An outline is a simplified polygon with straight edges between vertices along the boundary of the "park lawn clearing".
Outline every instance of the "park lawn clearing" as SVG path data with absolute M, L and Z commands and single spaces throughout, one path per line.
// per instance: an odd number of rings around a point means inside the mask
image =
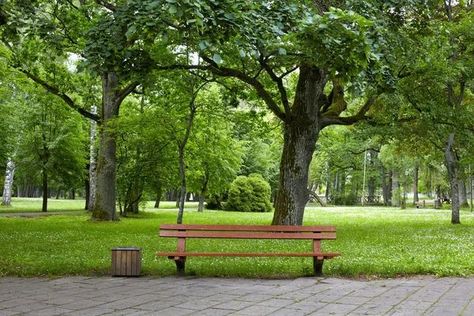
M 5 206 L 0 206 L 0 214 L 11 213 L 32 213 L 41 212 L 42 204 L 42 198 L 12 198 L 12 205 L 7 207 Z M 72 200 L 56 199 L 50 198 L 52 199 L 48 199 L 48 212 L 73 212 L 84 211 L 85 201 L 83 200 Z
M 342 256 L 326 261 L 323 272 L 327 276 L 352 277 L 391 277 L 415 275 L 460 276 L 474 276 L 474 213 L 462 210 L 461 217 L 462 225 L 450 225 L 450 212 L 446 210 L 381 208 L 377 207 L 332 207 L 320 208 L 308 207 L 305 214 L 304 225 L 335 225 L 337 230 L 337 240 L 323 242 L 323 251 L 341 252 Z M 160 224 L 171 224 L 176 222 L 176 210 L 166 208 L 157 210 L 148 209 L 140 215 L 122 219 L 118 222 L 94 222 L 86 215 L 69 216 L 63 215 L 33 218 L 0 218 L 0 276 L 108 275 L 110 270 L 111 249 L 120 246 L 136 246 L 142 248 L 142 275 L 167 276 L 176 274 L 174 262 L 165 258 L 155 258 L 155 251 L 175 251 L 176 240 L 158 237 L 157 231 Z M 192 258 L 187 260 L 187 274 L 201 276 L 264 278 L 290 278 L 311 275 L 312 258 Z M 190 241 L 187 247 L 191 250 L 220 251 L 235 251 L 252 249 L 256 251 L 279 251 L 310 250 L 310 243 L 305 241 L 241 240 L 226 241 L 201 239 Z M 194 207 L 185 211 L 184 220 L 186 224 L 218 224 L 237 225 L 270 224 L 272 213 L 245 213 L 214 211 L 196 212 Z

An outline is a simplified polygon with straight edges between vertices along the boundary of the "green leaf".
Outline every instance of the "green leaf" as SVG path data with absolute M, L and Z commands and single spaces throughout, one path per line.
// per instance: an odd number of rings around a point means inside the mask
M 177 5 L 171 4 L 170 5 L 170 6 L 168 10 L 170 14 L 176 14 L 178 11 L 177 7 L 175 6 Z
M 222 58 L 219 54 L 215 53 L 212 58 L 215 63 L 220 64 L 222 63 Z

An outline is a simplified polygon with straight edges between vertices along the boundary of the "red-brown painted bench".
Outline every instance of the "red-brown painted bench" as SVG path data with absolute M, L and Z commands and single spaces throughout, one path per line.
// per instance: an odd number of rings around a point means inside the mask
M 170 252 L 157 252 L 155 256 L 165 256 L 175 261 L 178 275 L 184 275 L 186 258 L 192 256 L 211 257 L 215 256 L 238 257 L 313 257 L 313 267 L 315 275 L 321 275 L 324 259 L 329 259 L 340 255 L 339 253 L 329 252 L 321 252 L 321 240 L 332 240 L 336 239 L 336 229 L 332 226 L 272 226 L 250 225 L 195 225 L 173 224 L 160 225 L 159 237 L 172 237 L 177 238 L 177 250 Z M 270 253 L 254 252 L 190 252 L 186 251 L 186 240 L 192 238 L 207 238 L 230 239 L 269 239 L 280 240 L 284 239 L 295 240 L 312 240 L 312 251 L 308 252 L 274 252 Z

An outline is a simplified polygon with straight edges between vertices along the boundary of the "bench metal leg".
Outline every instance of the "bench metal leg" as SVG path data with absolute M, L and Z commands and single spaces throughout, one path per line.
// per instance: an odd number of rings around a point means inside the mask
M 315 276 L 322 276 L 322 270 L 323 266 L 324 258 L 320 258 L 314 257 L 313 260 L 313 264 L 314 272 Z
M 177 270 L 177 275 L 180 276 L 184 276 L 185 274 L 185 265 L 186 257 L 175 257 L 175 262 Z

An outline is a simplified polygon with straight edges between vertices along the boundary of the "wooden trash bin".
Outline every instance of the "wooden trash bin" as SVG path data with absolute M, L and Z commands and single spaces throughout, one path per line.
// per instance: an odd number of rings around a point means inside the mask
M 112 249 L 112 267 L 111 272 L 112 276 L 138 277 L 141 272 L 141 249 L 136 247 L 118 247 Z

